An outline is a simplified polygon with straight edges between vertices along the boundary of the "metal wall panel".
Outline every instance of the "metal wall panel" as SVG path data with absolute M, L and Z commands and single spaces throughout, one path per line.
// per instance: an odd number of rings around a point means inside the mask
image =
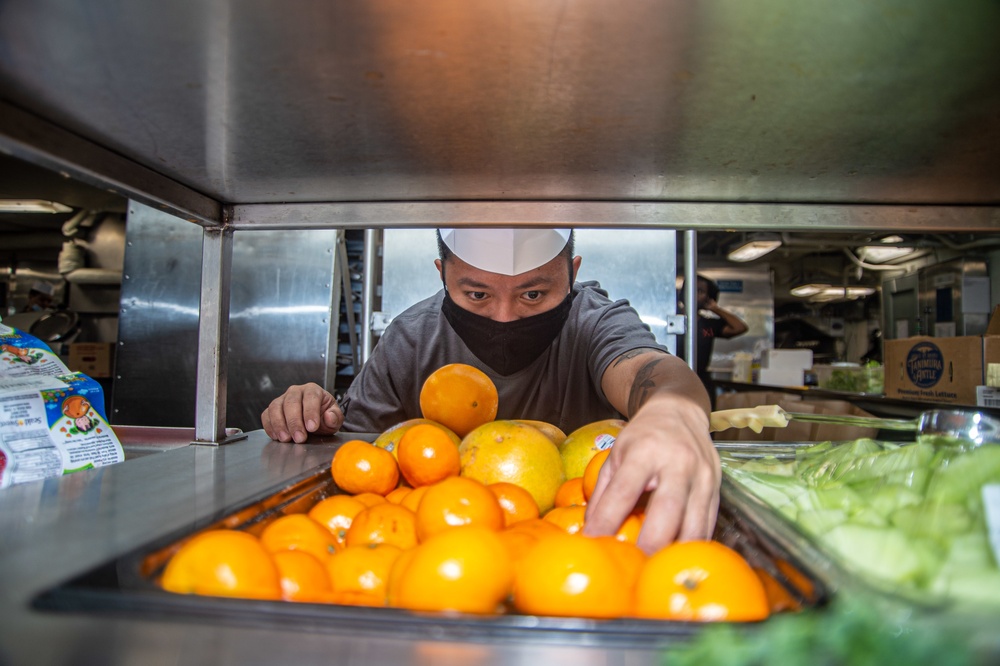
M 676 233 L 672 230 L 630 230 L 576 229 L 576 254 L 583 258 L 577 280 L 597 280 L 613 299 L 627 298 L 662 343 L 675 350 L 675 336 L 667 334 L 666 317 L 676 312 Z M 434 229 L 389 229 L 384 232 L 382 291 L 382 313 L 387 321 L 414 303 L 433 294 L 442 287 L 433 262 L 438 255 Z
M 260 428 L 260 411 L 289 385 L 311 381 L 332 385 L 341 288 L 335 270 L 338 230 L 311 230 L 290 232 L 270 231 L 238 232 L 234 238 L 230 323 L 227 426 L 248 429 Z M 140 204 L 132 203 L 128 215 L 114 406 L 112 424 L 191 427 L 194 423 L 197 338 L 202 242 L 202 228 Z
M 748 332 L 732 339 L 716 339 L 713 346 L 713 353 L 709 363 L 709 371 L 728 380 L 732 371 L 735 353 L 744 352 L 758 358 L 763 351 L 774 347 L 774 295 L 770 269 L 767 264 L 755 266 L 706 266 L 698 269 L 698 273 L 716 281 L 720 288 L 719 305 L 743 319 L 748 325 Z

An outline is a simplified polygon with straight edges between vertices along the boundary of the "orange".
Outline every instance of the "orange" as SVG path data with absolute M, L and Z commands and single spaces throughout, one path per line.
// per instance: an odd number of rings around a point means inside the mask
M 406 486 L 401 486 L 388 493 L 385 497 L 385 501 L 395 504 L 401 504 L 406 495 L 407 495 L 414 489 Z
M 395 459 L 390 453 L 363 440 L 351 440 L 339 446 L 333 458 L 331 471 L 335 483 L 347 493 L 355 494 L 369 492 L 384 496 L 396 487 L 399 479 L 399 470 Z
M 645 511 L 633 510 L 626 518 L 615 534 L 616 539 L 634 544 L 637 543 L 638 537 L 644 523 L 645 517 Z
M 484 372 L 470 365 L 457 363 L 443 366 L 432 373 L 424 382 L 420 391 L 419 400 L 422 416 L 442 424 L 460 437 L 464 436 L 475 428 L 494 419 L 498 408 L 498 395 L 496 387 L 492 381 Z
M 400 505 L 405 507 L 416 513 L 424 494 L 429 486 L 421 486 L 411 490 L 401 501 Z
M 403 551 L 392 565 L 386 587 L 387 605 L 393 607 L 399 607 L 399 592 L 400 586 L 405 579 L 409 565 L 418 548 L 412 548 Z
M 622 617 L 628 613 L 631 599 L 630 589 L 622 583 L 622 574 L 609 550 L 596 540 L 581 535 L 560 533 L 541 537 L 524 555 L 518 563 L 514 586 L 513 603 L 518 612 L 535 615 L 604 618 Z
M 386 543 L 404 549 L 411 548 L 417 544 L 415 515 L 411 510 L 396 504 L 386 502 L 365 509 L 355 517 L 346 537 L 346 546 L 352 546 L 379 543 Z
M 334 495 L 318 502 L 310 509 L 306 515 L 327 528 L 334 536 L 337 542 L 338 548 L 344 546 L 347 533 L 355 516 L 365 509 L 365 505 L 354 497 L 347 495 Z
M 404 564 L 405 569 L 395 576 L 390 597 L 398 607 L 424 611 L 446 611 L 484 614 L 497 612 L 501 603 L 509 594 L 514 574 L 506 549 L 499 536 L 489 528 L 473 525 L 466 525 L 435 534 L 415 548 Z
M 373 444 L 378 447 L 389 451 L 393 456 L 398 458 L 398 445 L 403 435 L 412 427 L 419 424 L 424 424 L 433 425 L 439 428 L 448 435 L 457 447 L 461 440 L 455 433 L 448 428 L 437 422 L 422 418 L 415 418 L 404 421 L 393 426 L 384 431 L 374 440 Z
M 754 567 L 754 570 L 762 582 L 768 601 L 769 609 L 771 613 L 775 613 L 790 610 L 800 610 L 801 604 L 790 592 L 790 591 L 765 569 L 758 567 Z
M 535 518 L 517 522 L 511 525 L 498 533 L 507 550 L 512 562 L 516 568 L 520 560 L 530 547 L 536 543 L 544 534 L 560 533 L 561 529 L 553 523 L 540 518 Z
M 647 557 L 646 553 L 634 543 L 620 540 L 613 536 L 607 536 L 592 537 L 607 550 L 615 561 L 617 567 L 621 574 L 623 584 L 630 589 L 633 589 Z
M 529 533 L 539 537 L 554 533 L 558 534 L 564 531 L 557 525 L 542 518 L 538 518 L 517 522 L 502 530 L 507 532 L 516 531 Z
M 746 560 L 735 551 L 717 541 L 697 540 L 672 543 L 649 557 L 641 571 L 636 585 L 634 613 L 637 617 L 695 621 L 760 621 L 769 616 L 769 603 L 763 584 Z
M 334 602 L 353 605 L 383 606 L 386 602 L 388 580 L 393 564 L 403 551 L 398 547 L 384 543 L 359 546 L 349 546 L 328 559 L 327 570 L 330 577 Z
M 543 519 L 550 522 L 559 527 L 564 531 L 571 534 L 576 534 L 583 530 L 586 507 L 581 505 L 572 505 L 565 507 L 556 507 L 552 509 L 543 516 Z
M 312 555 L 304 551 L 296 550 L 276 552 L 272 556 L 280 575 L 280 581 L 283 599 L 287 601 L 310 602 L 327 602 L 332 589 L 328 573 L 323 563 Z
M 520 419 L 516 419 L 515 422 L 535 427 L 549 438 L 552 442 L 558 446 L 566 439 L 566 434 L 558 427 L 552 424 L 543 421 Z
M 440 532 L 463 525 L 479 525 L 495 531 L 504 528 L 504 515 L 496 496 L 484 485 L 475 480 L 462 477 L 450 477 L 428 488 L 419 504 L 416 514 L 418 539 L 422 542 Z
M 364 493 L 359 493 L 353 496 L 355 500 L 361 503 L 366 507 L 370 507 L 379 504 L 387 502 L 386 496 L 372 492 L 362 492 Z
M 433 484 L 450 476 L 457 476 L 460 471 L 459 448 L 443 430 L 433 425 L 425 424 L 418 424 L 411 427 L 402 437 L 399 443 L 397 456 L 400 470 L 407 482 L 416 487 Z
M 161 581 L 162 589 L 176 593 L 264 599 L 279 599 L 281 595 L 280 575 L 277 566 L 258 538 L 245 532 L 230 530 L 210 530 L 198 534 L 181 546 L 168 562 Z
M 783 574 L 788 583 L 793 586 L 799 593 L 807 599 L 814 601 L 817 599 L 816 589 L 813 581 L 794 565 L 785 559 L 777 558 L 774 563 L 778 571 Z
M 587 501 L 582 489 L 583 478 L 580 476 L 568 479 L 559 487 L 553 504 L 557 507 L 576 505 L 586 505 Z
M 505 527 L 514 523 L 539 517 L 539 509 L 532 495 L 519 486 L 504 481 L 486 486 L 496 497 L 504 514 Z
M 482 425 L 465 436 L 459 448 L 461 458 L 462 476 L 475 479 L 487 485 L 499 482 L 508 482 L 520 486 L 530 493 L 543 514 L 553 506 L 556 492 L 565 479 L 557 446 L 536 428 L 508 420 L 498 420 Z
M 565 437 L 558 447 L 567 478 L 582 476 L 589 460 L 600 451 L 609 448 L 613 444 L 626 422 L 619 419 L 607 419 L 594 422 L 578 428 Z
M 337 538 L 325 527 L 305 514 L 290 514 L 279 517 L 266 525 L 260 537 L 261 543 L 268 552 L 274 553 L 286 550 L 300 550 L 310 553 L 324 563 L 338 548 Z
M 604 449 L 595 454 L 585 468 L 582 480 L 582 490 L 585 498 L 589 501 L 596 486 L 600 470 L 610 454 L 610 449 Z

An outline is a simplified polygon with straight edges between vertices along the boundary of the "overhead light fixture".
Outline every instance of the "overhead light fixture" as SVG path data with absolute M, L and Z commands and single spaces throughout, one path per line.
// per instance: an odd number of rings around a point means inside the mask
M 857 248 L 857 254 L 859 259 L 870 263 L 879 264 L 887 262 L 912 254 L 916 249 L 912 247 L 901 247 L 895 244 L 903 242 L 904 238 L 894 235 L 882 238 L 879 245 L 874 245 L 864 246 Z
M 854 300 L 872 295 L 875 291 L 874 287 L 856 286 L 838 286 L 816 283 L 811 283 L 793 287 L 790 291 L 791 295 L 802 298 L 806 298 L 813 301 Z
M 771 252 L 781 246 L 782 242 L 779 237 L 772 235 L 752 235 L 742 243 L 734 247 L 727 255 L 727 260 L 741 263 L 755 260 Z
M 9 213 L 65 213 L 72 212 L 72 208 L 60 203 L 50 201 L 38 200 L 22 200 L 0 199 L 0 212 Z

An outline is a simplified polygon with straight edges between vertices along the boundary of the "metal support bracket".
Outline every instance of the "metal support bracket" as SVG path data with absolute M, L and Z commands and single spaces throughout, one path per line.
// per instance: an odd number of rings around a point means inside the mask
M 195 419 L 195 442 L 203 444 L 223 444 L 233 440 L 226 437 L 226 416 L 230 303 L 233 247 L 233 230 L 229 227 L 204 229 L 203 235 L 200 313 L 198 329 L 198 347 Z

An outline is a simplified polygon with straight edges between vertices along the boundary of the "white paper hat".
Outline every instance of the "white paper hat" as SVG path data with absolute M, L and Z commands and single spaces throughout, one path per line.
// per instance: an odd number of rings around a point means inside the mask
M 458 258 L 475 267 L 485 271 L 507 275 L 518 275 L 541 266 L 556 257 L 566 245 L 571 233 L 571 229 L 497 228 L 461 228 L 447 229 L 441 228 L 440 232 L 444 243 Z

